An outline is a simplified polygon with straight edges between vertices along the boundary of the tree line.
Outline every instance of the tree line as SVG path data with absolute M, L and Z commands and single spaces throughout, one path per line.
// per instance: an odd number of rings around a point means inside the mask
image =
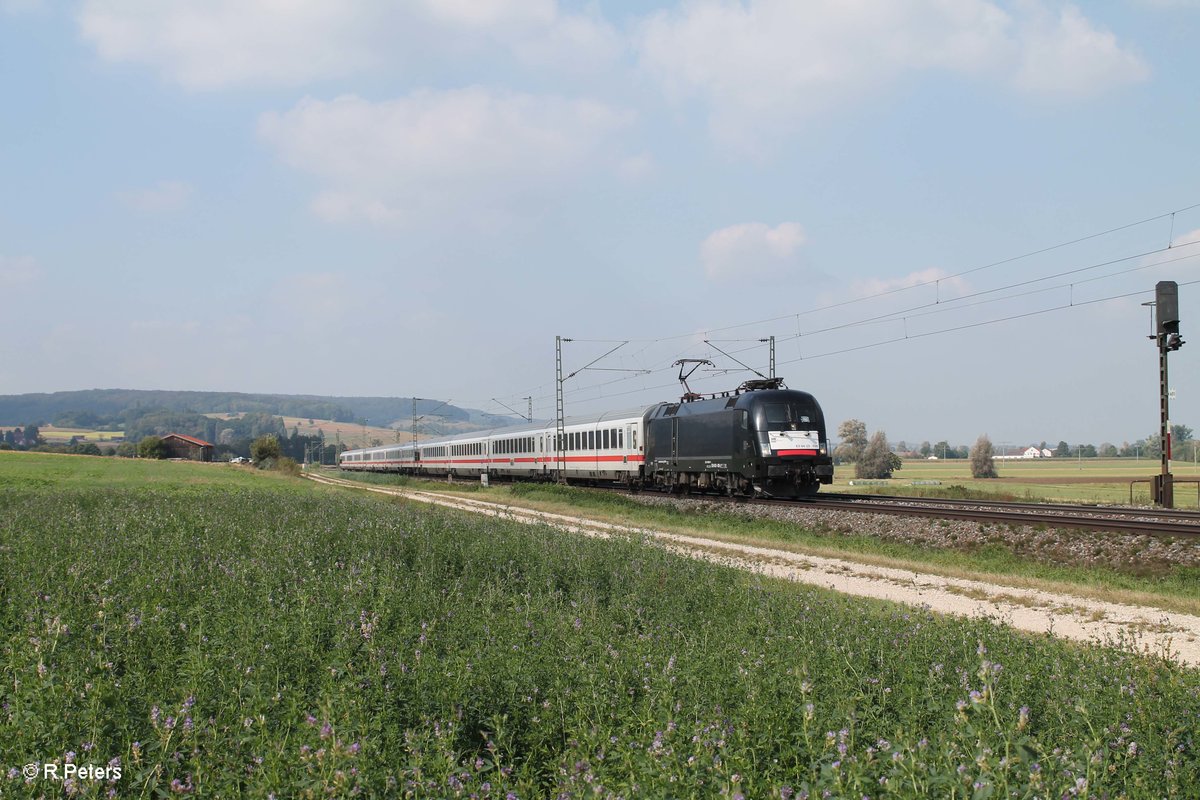
M 915 448 L 902 441 L 893 446 L 889 443 L 885 432 L 880 430 L 868 437 L 866 424 L 859 420 L 852 419 L 841 422 L 837 432 L 839 443 L 833 452 L 836 462 L 854 464 L 857 478 L 889 478 L 903 466 L 903 458 L 965 459 L 970 461 L 973 476 L 979 478 L 997 477 L 995 447 L 986 435 L 980 436 L 973 447 L 954 446 L 943 440 L 933 444 L 926 440 Z M 1156 460 L 1162 456 L 1161 435 L 1156 433 L 1132 443 L 1125 442 L 1119 447 L 1113 444 L 1070 444 L 1063 439 L 1052 449 L 1045 440 L 1035 447 L 1042 451 L 1050 451 L 1055 458 L 1144 458 Z M 1195 461 L 1200 453 L 1200 442 L 1194 438 L 1192 427 L 1176 423 L 1171 429 L 1172 455 L 1173 460 Z M 1027 447 L 1014 448 L 1012 455 L 1020 455 Z
M 188 413 L 222 413 L 241 414 L 262 413 L 271 415 L 330 420 L 343 423 L 362 424 L 369 420 L 378 425 L 384 425 L 413 416 L 413 397 L 346 397 L 257 394 L 220 392 L 106 389 L 14 395 L 0 395 L 0 425 L 46 424 L 52 421 L 62 427 L 119 430 L 131 415 L 141 415 L 148 409 Z M 416 399 L 416 415 L 436 413 L 439 417 L 456 422 L 467 422 L 471 416 L 465 410 L 436 400 Z

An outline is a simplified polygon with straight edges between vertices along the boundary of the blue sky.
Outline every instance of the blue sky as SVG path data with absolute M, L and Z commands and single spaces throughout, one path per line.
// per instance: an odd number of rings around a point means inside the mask
M 1200 311 L 1200 272 L 1200 159 L 1197 155 L 1200 2 L 1144 0 L 1083 5 L 1057 2 L 702 0 L 672 4 L 490 0 L 174 2 L 155 0 L 0 1 L 0 394 L 111 387 L 430 397 L 499 412 L 533 395 L 536 416 L 554 415 L 554 336 L 568 337 L 563 366 L 572 373 L 626 339 L 621 348 L 566 382 L 567 413 L 627 407 L 678 395 L 673 360 L 708 357 L 719 371 L 696 373 L 693 389 L 717 392 L 767 368 L 765 337 L 776 336 L 779 375 L 820 398 L 833 425 L 852 416 L 896 439 L 970 442 L 985 432 L 997 443 L 1132 441 L 1157 430 L 1157 362 L 1144 303 L 1160 279 L 1179 282 L 1185 340 Z M 1174 420 L 1200 428 L 1199 342 L 1173 354 Z

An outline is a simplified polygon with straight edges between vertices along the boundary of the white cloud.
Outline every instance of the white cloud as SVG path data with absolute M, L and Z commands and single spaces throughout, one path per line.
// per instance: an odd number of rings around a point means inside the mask
M 284 163 L 322 178 L 328 186 L 314 202 L 316 213 L 331 220 L 362 218 L 378 223 L 405 221 L 424 214 L 454 214 L 456 220 L 475 210 L 500 211 L 517 199 L 570 179 L 604 157 L 603 150 L 612 134 L 631 122 L 630 115 L 597 102 L 468 88 L 454 91 L 422 91 L 392 101 L 372 102 L 350 94 L 328 102 L 307 98 L 287 112 L 263 114 L 259 121 L 259 134 L 276 149 Z
M 192 192 L 192 187 L 185 183 L 177 181 L 162 181 L 153 187 L 126 191 L 118 193 L 118 197 L 126 204 L 138 210 L 148 212 L 164 212 L 180 210 L 186 206 Z
M 603 20 L 582 16 L 560 16 L 551 22 L 521 31 L 511 39 L 510 46 L 519 60 L 528 65 L 538 67 L 555 67 L 577 73 L 602 72 L 620 55 L 626 45 L 620 34 Z
M 1121 47 L 1114 34 L 1095 28 L 1075 6 L 1066 6 L 1056 15 L 1043 12 L 1032 14 L 1023 27 L 1021 38 L 1022 48 L 1019 67 L 1014 78 L 1015 85 L 1024 91 L 1057 97 L 1086 96 L 1098 94 L 1108 89 L 1145 80 L 1149 75 L 1149 69 L 1137 55 Z
M 1191 244 L 1200 242 L 1200 228 L 1174 237 L 1170 245 L 1174 247 L 1186 244 Z M 1188 252 L 1192 252 L 1195 248 L 1189 248 Z
M 310 0 L 282 3 L 278 0 L 208 0 L 204 2 L 163 2 L 159 0 L 84 0 L 77 17 L 80 33 L 106 61 L 144 64 L 188 88 L 215 89 L 240 85 L 297 85 L 385 68 L 393 70 L 406 60 L 454 59 L 461 49 L 476 50 L 498 45 L 526 63 L 574 65 L 606 61 L 617 54 L 620 41 L 610 25 L 593 16 L 560 13 L 556 0 L 421 0 L 400 4 L 379 0 L 365 0 L 350 5 L 339 0 Z
M 872 278 L 856 280 L 851 287 L 852 297 L 865 298 L 897 292 L 904 289 L 936 285 L 938 297 L 943 300 L 964 294 L 969 290 L 968 284 L 961 278 L 951 276 L 942 268 L 926 268 L 898 278 Z
M 547 24 L 553 21 L 557 15 L 557 3 L 553 0 L 424 0 L 417 4 L 423 6 L 431 16 L 445 21 L 477 28 L 484 28 L 502 25 L 516 25 Z
M 772 229 L 763 223 L 746 223 L 734 225 L 715 231 L 704 240 L 700 247 L 701 260 L 708 278 L 716 282 L 738 278 L 779 275 L 800 267 L 800 251 L 805 242 L 805 236 L 800 224 L 785 221 Z
M 377 61 L 374 51 L 361 47 L 373 15 L 370 4 L 357 14 L 346 13 L 345 5 L 337 0 L 309 0 L 298 7 L 285 9 L 272 0 L 211 0 L 205 3 L 164 3 L 157 0 L 85 0 L 77 17 L 81 33 L 107 61 L 144 63 L 163 71 L 169 78 L 191 88 L 211 89 L 239 83 L 292 84 L 329 76 L 339 76 L 365 68 Z
M 1046 12 L 1038 0 L 1018 3 L 1011 14 L 996 3 L 974 0 L 950 3 L 939 0 L 841 2 L 837 0 L 799 3 L 788 0 L 698 0 L 675 11 L 658 13 L 645 19 L 637 36 L 641 65 L 675 98 L 698 97 L 709 105 L 714 134 L 726 142 L 746 148 L 757 146 L 763 128 L 789 130 L 823 110 L 860 99 L 916 71 L 938 70 L 990 78 L 1037 94 L 1086 95 L 1146 77 L 1146 68 L 1139 59 L 1120 46 L 1112 34 L 1097 30 L 1074 6 L 1067 6 L 1057 15 Z
M 12 257 L 0 255 L 0 293 L 24 290 L 33 286 L 42 276 L 42 271 L 33 258 L 26 256 Z

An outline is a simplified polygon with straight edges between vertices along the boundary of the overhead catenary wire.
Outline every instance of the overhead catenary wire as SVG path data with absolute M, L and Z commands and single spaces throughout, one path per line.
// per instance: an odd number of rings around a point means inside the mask
M 636 374 L 574 388 L 571 392 L 573 402 L 581 403 L 673 387 L 671 383 L 646 386 L 645 376 L 671 370 L 670 364 L 679 356 L 678 351 L 658 366 L 635 370 L 612 370 L 594 365 L 627 344 L 642 345 L 628 355 L 632 358 L 640 358 L 656 345 L 691 338 L 701 338 L 707 345 L 740 363 L 734 356 L 755 348 L 734 349 L 729 354 L 712 344 L 714 333 L 796 319 L 796 333 L 778 338 L 782 342 L 817 336 L 824 333 L 899 321 L 906 327 L 909 319 L 956 311 L 1066 288 L 1071 294 L 1069 302 L 1060 306 L 932 331 L 912 333 L 878 342 L 814 353 L 780 363 L 789 364 L 868 349 L 909 339 L 915 339 L 1088 305 L 1143 293 L 1137 292 L 1081 302 L 1074 301 L 1074 286 L 1085 284 L 1196 257 L 1199 253 L 1164 260 L 1073 282 L 969 302 L 973 299 L 1093 270 L 1186 247 L 1200 245 L 1200 241 L 1174 242 L 1175 215 L 1200 208 L 1200 202 L 1167 212 L 945 275 L 776 316 L 680 334 L 642 339 L 590 339 L 574 337 L 574 342 L 618 345 L 571 375 L 584 371 L 628 371 Z M 1170 219 L 1168 243 L 1163 247 L 950 298 L 942 298 L 941 283 L 1058 250 L 1165 219 Z M 832 326 L 805 331 L 799 325 L 800 317 L 862 303 L 929 286 L 936 286 L 936 295 L 933 301 Z M 541 384 L 532 392 L 524 392 L 522 398 L 532 395 L 540 405 L 550 397 L 547 385 Z M 614 393 L 605 390 L 624 384 L 637 379 L 643 384 L 636 389 Z M 701 342 L 697 342 L 684 352 L 703 353 Z
M 1154 289 L 1130 292 L 1071 304 L 1066 304 L 1019 314 L 926 332 L 887 339 L 856 346 L 822 352 L 796 359 L 783 360 L 779 364 L 791 364 L 871 349 L 901 342 L 997 324 L 1059 311 L 1075 309 L 1100 303 L 1138 296 L 1153 295 Z M 672 388 L 673 384 L 667 383 L 624 392 L 610 393 L 605 396 L 611 398 L 635 394 L 642 391 Z M 575 401 L 581 403 L 591 402 L 599 398 L 576 397 Z M 1200 284 L 1200 280 L 1179 283 L 1179 287 Z

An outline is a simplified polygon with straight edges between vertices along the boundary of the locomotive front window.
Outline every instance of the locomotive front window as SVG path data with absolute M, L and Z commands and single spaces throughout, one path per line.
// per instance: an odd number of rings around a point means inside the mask
M 763 429 L 772 431 L 795 430 L 807 430 L 811 428 L 812 422 L 812 412 L 796 403 L 763 403 L 762 410 L 764 424 Z

